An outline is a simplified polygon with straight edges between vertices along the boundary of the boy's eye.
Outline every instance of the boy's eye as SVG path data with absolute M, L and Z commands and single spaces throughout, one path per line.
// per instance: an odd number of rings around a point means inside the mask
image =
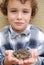
M 11 12 L 17 12 L 17 10 L 11 10 Z
M 23 11 L 23 13 L 29 13 L 29 11 Z

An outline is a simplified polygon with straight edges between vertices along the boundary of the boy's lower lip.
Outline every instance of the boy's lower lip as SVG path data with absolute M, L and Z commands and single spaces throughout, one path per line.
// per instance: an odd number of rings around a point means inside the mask
M 20 22 L 15 22 L 15 24 L 20 26 L 21 25 L 25 23 Z

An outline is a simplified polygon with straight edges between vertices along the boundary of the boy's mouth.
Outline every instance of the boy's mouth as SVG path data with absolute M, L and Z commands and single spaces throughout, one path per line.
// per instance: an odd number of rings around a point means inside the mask
M 20 26 L 25 23 L 19 22 L 15 22 L 16 25 Z

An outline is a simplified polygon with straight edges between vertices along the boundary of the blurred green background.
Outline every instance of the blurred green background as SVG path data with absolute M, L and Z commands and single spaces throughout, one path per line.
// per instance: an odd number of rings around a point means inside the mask
M 44 0 L 37 0 L 38 2 L 38 8 L 39 8 L 38 12 L 36 16 L 31 23 L 35 25 L 41 29 L 43 32 L 44 30 Z M 8 25 L 8 21 L 7 21 L 4 16 L 0 11 L 0 29 L 7 25 Z M 2 1 L 3 0 L 0 0 L 0 4 Z

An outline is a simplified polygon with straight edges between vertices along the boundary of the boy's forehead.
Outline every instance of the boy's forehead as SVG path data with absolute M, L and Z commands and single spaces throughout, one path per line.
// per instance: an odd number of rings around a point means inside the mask
M 14 1 L 17 5 L 17 2 L 21 2 L 19 3 L 23 4 L 22 2 L 26 1 L 25 2 L 24 4 L 25 4 L 28 2 L 29 4 L 30 0 L 9 0 L 9 2 L 13 3 Z
M 21 2 L 26 1 L 31 1 L 29 0 L 9 0 L 12 1 L 23 1 Z
M 8 4 L 12 6 L 13 4 L 13 6 L 17 5 L 20 6 L 18 5 L 27 6 L 31 6 L 30 0 L 26 0 L 26 1 L 23 5 L 23 2 L 22 4 L 20 0 L 9 0 L 9 3 Z

